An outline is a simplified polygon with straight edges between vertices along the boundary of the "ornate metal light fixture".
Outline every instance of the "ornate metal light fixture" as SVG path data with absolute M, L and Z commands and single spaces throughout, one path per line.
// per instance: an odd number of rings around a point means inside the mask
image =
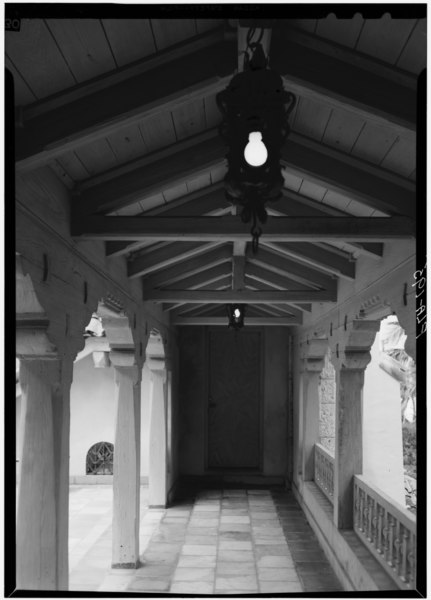
M 261 43 L 264 29 L 261 29 L 257 41 L 252 42 L 256 29 L 251 27 L 247 34 L 247 50 L 244 61 L 244 71 L 235 75 L 230 82 L 227 88 L 215 96 L 223 118 L 219 133 L 229 147 L 227 156 L 228 164 L 228 171 L 224 179 L 226 198 L 234 204 L 242 207 L 241 218 L 244 223 L 252 222 L 251 232 L 253 253 L 257 253 L 259 238 L 262 232 L 258 222 L 264 224 L 268 218 L 264 203 L 280 198 L 283 185 L 280 162 L 281 148 L 289 132 L 288 118 L 297 100 L 291 92 L 284 91 L 282 77 L 269 68 Z
M 229 320 L 228 327 L 237 330 L 241 329 L 244 325 L 245 310 L 246 306 L 245 304 L 227 304 L 227 311 Z

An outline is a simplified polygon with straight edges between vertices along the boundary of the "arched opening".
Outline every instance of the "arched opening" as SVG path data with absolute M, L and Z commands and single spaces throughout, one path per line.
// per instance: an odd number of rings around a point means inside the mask
M 114 445 L 108 442 L 103 442 L 103 441 L 95 444 L 88 450 L 86 460 L 86 475 L 113 475 Z
M 416 363 L 405 351 L 406 335 L 395 315 L 388 315 L 381 320 L 380 327 L 371 350 L 371 360 L 365 372 L 363 401 L 364 437 L 364 457 L 363 474 L 394 500 L 415 512 L 416 508 Z

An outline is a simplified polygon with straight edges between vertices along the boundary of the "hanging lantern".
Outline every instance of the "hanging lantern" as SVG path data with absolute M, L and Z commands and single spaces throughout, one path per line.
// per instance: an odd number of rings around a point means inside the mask
M 224 180 L 226 197 L 231 203 L 242 207 L 241 218 L 244 223 L 252 222 L 252 244 L 253 252 L 257 252 L 259 237 L 262 231 L 257 222 L 264 224 L 267 218 L 265 203 L 280 197 L 284 182 L 280 167 L 281 148 L 289 132 L 288 117 L 297 100 L 292 93 L 284 91 L 282 77 L 267 67 L 267 61 L 260 42 L 263 34 L 262 29 L 258 42 L 250 43 L 255 29 L 250 29 L 247 38 L 247 48 L 253 53 L 250 60 L 246 52 L 244 71 L 234 76 L 226 89 L 215 96 L 223 118 L 219 133 L 229 147 L 227 156 L 228 170 Z
M 244 325 L 245 310 L 246 304 L 227 304 L 227 310 L 229 322 L 228 323 L 228 327 L 237 330 L 241 329 Z

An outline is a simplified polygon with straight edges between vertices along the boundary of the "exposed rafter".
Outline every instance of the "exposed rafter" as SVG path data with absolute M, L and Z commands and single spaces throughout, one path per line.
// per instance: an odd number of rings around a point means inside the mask
M 271 249 L 280 254 L 285 255 L 294 259 L 298 259 L 301 263 L 305 263 L 331 274 L 336 275 L 351 280 L 355 279 L 355 260 L 344 253 L 341 255 L 313 244 L 300 242 L 290 243 L 267 243 L 262 239 L 261 245 Z
M 161 268 L 157 273 L 146 276 L 143 281 L 145 286 L 152 288 L 162 287 L 175 282 L 180 281 L 186 278 L 210 269 L 224 263 L 230 263 L 231 255 L 231 245 L 225 245 L 206 251 L 203 257 L 200 253 L 193 257 L 183 261 L 179 264 L 175 263 L 172 267 Z
M 214 291 L 162 290 L 150 290 L 148 289 L 144 291 L 144 300 L 158 302 L 171 302 L 206 303 L 222 304 L 229 303 L 255 303 L 270 304 L 297 301 L 315 301 L 336 302 L 337 296 L 336 291 L 330 290 L 314 290 L 308 291 L 300 290 L 278 291 L 247 291 L 249 290 L 218 292 Z
M 308 216 L 312 217 L 331 216 L 347 217 L 351 216 L 349 213 L 315 201 L 291 190 L 283 188 L 283 197 L 278 200 L 268 208 L 268 215 L 288 216 Z M 383 253 L 383 244 L 376 242 L 364 242 L 360 243 L 346 242 L 346 246 L 354 252 L 369 256 L 377 259 L 382 257 Z
M 296 94 L 306 97 L 311 97 L 321 102 L 352 111 L 366 119 L 371 119 L 381 125 L 394 126 L 401 135 L 414 136 L 416 117 L 416 92 L 389 79 L 385 79 L 356 65 L 347 63 L 333 56 L 319 52 L 312 48 L 292 42 L 287 31 L 273 36 L 271 51 L 271 67 L 283 75 L 287 87 Z
M 201 35 L 194 40 L 180 44 L 178 49 L 170 52 L 171 60 L 163 61 L 163 53 L 158 57 L 145 60 L 131 69 L 123 69 L 114 77 L 108 75 L 66 94 L 60 94 L 60 98 L 39 103 L 40 108 L 24 111 L 24 127 L 18 136 L 18 170 L 38 167 L 65 152 L 97 140 L 138 122 L 147 117 L 173 108 L 187 101 L 205 97 L 225 87 L 236 66 L 234 41 L 220 40 L 220 33 Z M 330 105 L 354 111 L 367 119 L 393 127 L 399 134 L 412 137 L 414 129 L 416 108 L 415 90 L 389 79 L 384 79 L 370 71 L 289 39 L 289 35 L 284 33 L 272 39 L 271 67 L 283 74 L 290 90 L 304 97 L 311 97 Z M 105 101 L 109 89 L 110 103 Z M 51 109 L 44 109 L 44 104 Z
M 224 144 L 214 129 L 207 133 L 188 139 L 187 142 L 175 144 L 169 148 L 169 154 L 165 151 L 162 158 L 159 152 L 145 158 L 145 164 L 140 160 L 120 169 L 116 169 L 101 181 L 96 184 L 91 180 L 80 190 L 71 207 L 81 215 L 113 211 L 163 191 L 172 186 L 182 183 L 188 178 L 208 171 L 215 166 L 225 164 L 224 155 L 226 150 Z M 342 153 L 322 146 L 317 143 L 296 134 L 291 134 L 283 148 L 282 161 L 291 173 L 343 194 L 372 208 L 384 211 L 392 215 L 401 215 L 414 216 L 416 198 L 413 184 L 400 185 L 382 169 L 371 168 L 361 160 L 349 156 L 347 160 Z
M 318 270 L 298 263 L 284 256 L 281 256 L 270 249 L 260 248 L 258 254 L 254 255 L 250 252 L 247 253 L 247 261 L 282 276 L 287 276 L 297 281 L 302 284 L 315 288 L 319 286 L 329 290 L 332 286 L 336 289 L 336 279 L 332 276 L 325 274 Z
M 187 43 L 183 44 L 183 52 L 168 62 L 156 65 L 149 69 L 140 73 L 136 73 L 136 66 L 130 77 L 114 83 L 108 88 L 89 90 L 89 95 L 77 98 L 65 104 L 61 104 L 51 110 L 27 119 L 24 111 L 25 126 L 17 136 L 17 170 L 37 168 L 63 153 L 95 141 L 129 126 L 134 125 L 155 114 L 171 110 L 185 102 L 211 95 L 225 87 L 236 66 L 235 42 L 225 41 L 216 41 L 213 34 L 202 35 L 203 43 L 188 42 L 193 48 L 187 48 Z M 214 42 L 205 46 L 205 37 Z M 109 102 L 105 101 L 109 93 Z
M 71 234 L 85 239 L 130 240 L 144 239 L 182 241 L 244 241 L 250 237 L 249 226 L 235 217 L 112 217 L 100 215 L 89 215 L 85 219 L 77 218 L 72 219 Z M 307 217 L 270 217 L 265 225 L 262 242 L 282 242 L 293 241 L 298 242 L 327 241 L 340 239 L 357 240 L 407 239 L 415 236 L 415 230 L 412 219 L 399 217 L 385 218 L 361 217 L 317 217 L 312 219 Z
M 178 282 L 166 284 L 165 286 L 160 286 L 161 289 L 171 289 L 169 290 L 178 289 L 198 289 L 205 285 L 211 284 L 225 278 L 232 278 L 231 265 L 228 263 L 224 263 L 212 268 L 206 268 L 200 272 L 183 278 Z
M 128 273 L 129 277 L 134 278 L 180 263 L 189 259 L 206 253 L 219 245 L 218 243 L 212 243 L 204 244 L 187 242 L 182 245 L 180 249 L 175 244 L 171 244 L 157 251 L 142 255 L 137 257 L 128 264 Z
M 177 317 L 171 322 L 175 325 L 184 326 L 198 325 L 203 326 L 227 326 L 227 318 L 207 316 L 208 317 L 202 316 L 200 317 Z M 298 325 L 302 324 L 298 322 L 295 317 L 290 318 L 282 317 L 249 317 L 245 319 L 248 326 L 281 326 L 285 327 L 294 325 Z
M 414 189 L 410 190 L 393 182 L 393 178 L 389 178 L 375 168 L 371 169 L 361 161 L 350 157 L 346 158 L 341 152 L 322 146 L 316 142 L 292 133 L 283 148 L 282 155 L 282 161 L 291 173 L 338 192 L 358 201 L 374 209 L 378 209 L 393 215 L 399 214 L 414 217 L 415 213 L 416 199 Z

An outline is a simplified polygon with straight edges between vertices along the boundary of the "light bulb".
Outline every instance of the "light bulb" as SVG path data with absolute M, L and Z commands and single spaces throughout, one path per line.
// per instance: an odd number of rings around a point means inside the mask
M 268 152 L 265 145 L 262 141 L 262 136 L 261 132 L 251 132 L 249 135 L 249 140 L 245 148 L 244 152 L 244 156 L 247 163 L 251 166 L 258 167 L 263 165 L 266 161 L 268 157 Z
M 240 315 L 241 314 L 239 309 L 238 308 L 234 310 L 234 315 L 236 319 L 239 319 Z

